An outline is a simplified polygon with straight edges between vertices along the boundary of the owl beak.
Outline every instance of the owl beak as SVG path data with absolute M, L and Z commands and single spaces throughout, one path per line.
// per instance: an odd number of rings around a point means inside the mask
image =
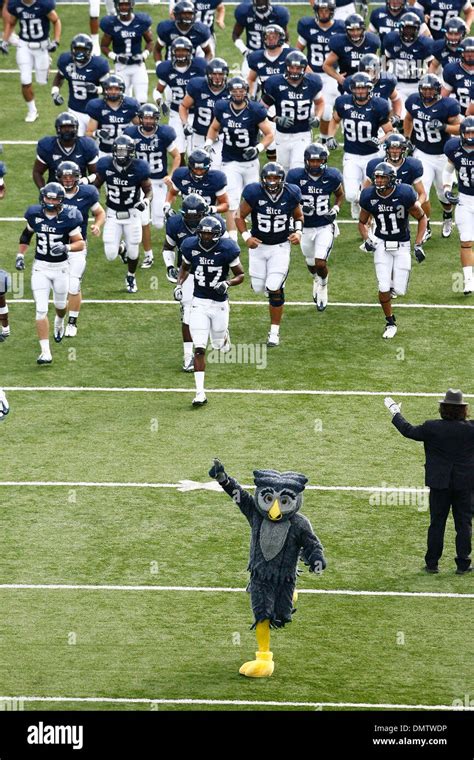
M 282 515 L 279 505 L 279 503 L 278 499 L 275 499 L 268 513 L 269 518 L 274 521 L 281 519 Z

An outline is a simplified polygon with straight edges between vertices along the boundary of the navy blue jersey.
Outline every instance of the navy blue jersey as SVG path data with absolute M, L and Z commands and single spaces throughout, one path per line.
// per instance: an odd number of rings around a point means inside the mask
M 197 236 L 187 237 L 182 244 L 181 251 L 183 261 L 190 265 L 190 273 L 194 275 L 194 297 L 222 302 L 228 300 L 228 294 L 218 294 L 213 286 L 227 279 L 231 267 L 240 263 L 240 249 L 236 242 L 230 238 L 222 238 L 210 251 L 203 249 L 200 245 Z
M 44 41 L 49 38 L 50 22 L 48 16 L 56 7 L 55 0 L 36 0 L 30 5 L 26 5 L 20 0 L 9 0 L 7 6 L 8 13 L 19 21 L 19 36 L 21 40 L 32 43 Z
M 323 29 L 319 25 L 314 17 L 304 17 L 298 21 L 297 29 L 298 37 L 298 42 L 306 46 L 306 53 L 309 64 L 314 72 L 319 73 L 323 72 L 322 64 L 329 52 L 329 40 L 336 34 L 345 34 L 345 28 L 343 20 L 334 20 L 328 29 Z
M 408 45 L 401 40 L 399 32 L 395 31 L 387 34 L 384 40 L 384 50 L 387 60 L 387 69 L 396 76 L 398 83 L 416 83 L 426 71 L 426 67 L 425 62 L 432 56 L 433 44 L 433 40 L 425 36 L 421 36 L 413 43 Z
M 459 115 L 460 111 L 460 105 L 454 98 L 444 97 L 436 101 L 433 105 L 425 106 L 417 93 L 409 96 L 406 101 L 405 105 L 407 112 L 413 117 L 413 131 L 410 139 L 417 149 L 425 153 L 433 155 L 442 155 L 444 151 L 444 145 L 450 136 L 438 129 L 430 126 L 431 121 L 439 120 L 444 124 L 448 123 L 449 118 Z
M 374 186 L 362 190 L 359 200 L 360 207 L 373 216 L 375 223 L 375 236 L 383 240 L 406 242 L 410 240 L 409 217 L 409 209 L 415 204 L 417 197 L 413 188 L 409 185 L 398 184 L 388 197 L 381 197 Z
M 289 117 L 293 119 L 293 125 L 289 127 L 278 126 L 277 130 L 286 134 L 305 132 L 310 130 L 309 124 L 313 101 L 322 90 L 322 80 L 318 74 L 305 74 L 301 82 L 295 87 L 282 75 L 274 75 L 265 82 L 263 99 L 267 104 L 275 105 L 276 115 Z
M 99 191 L 94 185 L 83 185 L 81 184 L 73 195 L 66 194 L 64 205 L 65 208 L 74 207 L 81 213 L 83 221 L 81 227 L 82 236 L 86 241 L 87 237 L 87 229 L 89 212 L 95 205 L 99 203 Z
M 150 178 L 156 180 L 161 179 L 168 174 L 167 167 L 167 152 L 173 144 L 176 139 L 176 132 L 172 127 L 165 125 L 159 125 L 155 132 L 151 134 L 144 133 L 140 126 L 128 126 L 123 133 L 130 136 L 135 140 L 136 150 L 136 157 L 148 163 L 150 170 Z
M 225 174 L 221 171 L 212 169 L 204 176 L 199 180 L 194 179 L 191 173 L 187 167 L 180 167 L 173 172 L 171 179 L 175 189 L 184 197 L 190 194 L 198 194 L 210 205 L 215 205 L 219 203 L 218 196 L 222 194 L 226 189 L 227 181 Z
M 172 248 L 176 247 L 178 252 L 177 261 L 178 266 L 180 266 L 182 261 L 181 252 L 181 247 L 183 242 L 194 235 L 194 230 L 191 230 L 185 223 L 182 213 L 178 213 L 167 218 L 165 226 L 166 241 Z M 222 217 L 216 213 L 209 216 L 212 216 L 220 222 L 223 232 L 226 231 L 225 223 Z
M 444 35 L 443 30 L 447 21 L 457 17 L 461 15 L 461 11 L 467 4 L 466 0 L 419 0 L 429 18 L 428 25 L 434 39 L 441 39 Z
M 181 32 L 173 20 L 166 20 L 158 23 L 157 28 L 157 34 L 158 42 L 166 48 L 166 57 L 169 57 L 171 43 L 178 37 L 184 37 L 190 40 L 194 48 L 194 52 L 200 46 L 206 46 L 210 40 L 211 34 L 209 27 L 203 23 L 197 22 L 185 33 Z
M 37 204 L 28 207 L 24 215 L 28 228 L 36 234 L 35 260 L 58 263 L 68 260 L 68 253 L 57 255 L 52 254 L 51 249 L 59 243 L 68 244 L 71 235 L 80 234 L 83 221 L 81 213 L 74 207 L 63 207 L 59 214 L 52 217 L 47 216 L 41 206 Z
M 415 158 L 410 156 L 405 158 L 399 167 L 395 167 L 389 162 L 391 166 L 395 169 L 397 175 L 396 182 L 397 184 L 404 183 L 402 184 L 412 185 L 421 179 L 424 171 L 422 162 Z M 369 160 L 366 169 L 366 175 L 369 179 L 373 180 L 375 169 L 382 159 L 380 157 Z
M 460 61 L 461 54 L 458 47 L 454 51 L 449 47 L 448 47 L 444 38 L 436 40 L 433 44 L 432 52 L 434 57 L 440 64 L 443 69 L 449 64 Z
M 127 168 L 118 168 L 115 164 L 111 156 L 107 156 L 100 159 L 97 164 L 97 175 L 101 178 L 105 180 L 107 197 L 106 202 L 107 207 L 113 210 L 121 212 L 127 212 L 140 200 L 141 194 L 141 182 L 150 177 L 150 168 L 146 161 L 139 159 L 134 159 Z
M 246 147 L 257 145 L 260 124 L 267 118 L 267 109 L 262 105 L 253 101 L 248 101 L 245 108 L 238 111 L 234 109 L 230 100 L 218 100 L 215 105 L 214 116 L 220 125 L 220 130 L 224 136 L 222 155 L 222 160 L 226 162 L 235 161 L 244 162 L 243 151 Z
M 197 21 L 209 27 L 212 34 L 214 31 L 214 22 L 216 9 L 224 0 L 196 0 L 193 2 L 196 15 L 196 21 Z
M 403 10 L 395 15 L 394 15 L 387 6 L 375 8 L 370 15 L 370 25 L 379 36 L 383 44 L 384 39 L 387 34 L 397 29 L 401 18 L 408 9 Z M 425 23 L 424 15 L 421 9 L 410 6 L 409 11 L 418 16 L 422 24 Z
M 347 94 L 336 97 L 334 109 L 343 121 L 344 143 L 344 152 L 359 155 L 370 155 L 378 152 L 379 148 L 372 139 L 377 137 L 379 128 L 389 121 L 390 105 L 384 98 L 372 98 L 364 105 L 359 105 L 354 102 L 352 95 Z
M 397 79 L 393 74 L 386 72 L 381 72 L 380 77 L 374 85 L 372 92 L 372 97 L 380 97 L 389 100 L 396 88 L 397 84 Z M 350 93 L 350 85 L 354 75 L 346 77 L 343 88 L 344 92 Z
M 455 167 L 457 172 L 459 193 L 470 196 L 474 196 L 474 151 L 465 149 L 462 145 L 459 137 L 452 137 L 446 142 L 444 152 L 447 157 Z
M 290 13 L 284 6 L 278 5 L 272 5 L 269 12 L 264 16 L 256 15 L 252 3 L 244 2 L 237 6 L 234 12 L 234 16 L 237 23 L 245 30 L 246 36 L 246 46 L 251 50 L 263 49 L 263 31 L 265 27 L 271 24 L 278 24 L 285 30 L 290 20 Z
M 474 84 L 474 72 L 468 72 L 459 61 L 447 65 L 443 70 L 443 79 L 445 84 L 460 104 L 461 112 L 464 116 L 470 101 L 470 94 L 471 88 Z
M 159 62 L 156 67 L 156 74 L 160 83 L 169 87 L 171 91 L 171 110 L 178 112 L 179 106 L 183 101 L 186 91 L 187 86 L 194 77 L 203 77 L 207 66 L 207 62 L 202 56 L 193 58 L 190 66 L 185 70 L 180 70 L 175 68 L 170 60 Z
M 340 73 L 347 75 L 353 74 L 357 72 L 359 67 L 359 60 L 365 55 L 369 53 L 376 53 L 381 44 L 378 35 L 370 32 L 366 32 L 363 42 L 357 45 L 350 40 L 346 33 L 337 34 L 331 37 L 328 43 L 330 52 L 334 52 L 338 57 L 338 65 Z
M 193 111 L 194 115 L 193 125 L 193 129 L 196 134 L 205 136 L 214 117 L 214 109 L 217 101 L 227 97 L 227 89 L 225 87 L 217 93 L 213 92 L 209 86 L 206 77 L 197 76 L 190 80 L 185 91 L 194 101 Z
M 308 174 L 304 168 L 291 169 L 287 175 L 287 182 L 299 187 L 302 194 L 301 202 L 306 202 L 313 203 L 314 209 L 311 213 L 304 215 L 304 228 L 316 228 L 328 225 L 330 222 L 322 216 L 328 212 L 331 207 L 330 200 L 331 195 L 342 185 L 343 179 L 342 175 L 338 169 L 327 166 L 319 177 L 315 178 Z
M 108 15 L 101 19 L 100 23 L 100 27 L 103 32 L 111 37 L 112 41 L 112 48 L 114 53 L 128 56 L 127 60 L 121 62 L 128 64 L 133 64 L 138 62 L 133 60 L 133 56 L 139 55 L 142 51 L 142 38 L 145 33 L 150 30 L 152 24 L 152 20 L 150 16 L 144 13 L 134 13 L 131 21 L 122 22 L 119 17 L 114 15 Z
M 285 182 L 284 188 L 277 198 L 271 197 L 263 188 L 261 184 L 256 182 L 246 185 L 243 190 L 242 197 L 252 209 L 251 214 L 252 227 L 251 234 L 261 240 L 263 244 L 274 245 L 287 241 L 289 236 L 293 212 L 300 202 L 302 197 L 300 188 L 296 185 Z
M 49 171 L 47 182 L 56 181 L 56 171 L 59 164 L 63 161 L 68 160 L 77 163 L 84 177 L 87 173 L 87 168 L 89 164 L 95 163 L 98 157 L 98 149 L 93 139 L 89 137 L 80 137 L 76 138 L 74 145 L 71 149 L 64 148 L 57 137 L 53 136 L 48 136 L 40 139 L 37 144 L 37 158 L 48 167 Z
M 295 49 L 284 45 L 280 54 L 276 58 L 268 59 L 268 51 L 262 50 L 254 51 L 247 56 L 247 63 L 249 67 L 257 76 L 257 80 L 261 83 L 265 82 L 270 76 L 277 74 L 283 74 L 285 71 L 285 61 L 287 54 Z
M 97 87 L 102 79 L 109 74 L 109 65 L 106 59 L 100 56 L 92 56 L 88 63 L 80 65 L 73 60 L 70 52 L 60 54 L 57 64 L 59 72 L 67 82 L 69 89 L 68 107 L 73 110 L 82 113 L 86 113 L 86 109 L 87 103 L 96 97 L 97 93 Z
M 89 102 L 86 107 L 87 114 L 98 123 L 98 129 L 106 130 L 109 136 L 107 138 L 99 137 L 99 147 L 102 152 L 107 153 L 111 153 L 114 139 L 122 133 L 126 127 L 130 125 L 134 117 L 135 118 L 140 107 L 138 101 L 133 98 L 126 96 L 118 107 L 115 108 L 110 105 L 102 98 L 96 98 Z

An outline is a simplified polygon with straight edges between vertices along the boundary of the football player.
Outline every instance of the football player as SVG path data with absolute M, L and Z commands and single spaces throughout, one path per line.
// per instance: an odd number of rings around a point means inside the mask
M 435 185 L 437 195 L 443 209 L 442 237 L 446 238 L 450 236 L 452 229 L 452 205 L 446 200 L 442 178 L 446 163 L 444 147 L 449 137 L 459 134 L 460 116 L 460 104 L 452 97 L 441 97 L 441 82 L 438 77 L 432 74 L 426 74 L 420 81 L 417 94 L 411 95 L 406 102 L 406 115 L 404 121 L 404 134 L 411 142 L 415 148 L 414 156 L 422 162 L 424 170 L 422 180 L 427 198 L 423 206 L 427 219 L 426 241 L 431 235 L 430 223 L 431 207 L 429 198 L 432 185 Z
M 172 127 L 159 124 L 160 114 L 159 108 L 153 104 L 146 104 L 141 106 L 138 112 L 139 125 L 125 128 L 124 134 L 128 135 L 135 141 L 136 151 L 136 157 L 145 161 L 149 164 L 153 196 L 151 203 L 151 208 L 146 208 L 142 213 L 143 238 L 144 258 L 141 268 L 147 269 L 151 267 L 153 263 L 150 222 L 158 230 L 164 227 L 164 203 L 171 174 L 179 167 L 181 158 L 176 143 L 176 133 Z M 171 169 L 168 173 L 168 152 L 172 160 Z
M 455 220 L 458 228 L 460 240 L 460 256 L 464 282 L 464 295 L 470 295 L 474 289 L 473 273 L 474 257 L 472 249 L 472 242 L 474 238 L 474 117 L 469 116 L 460 124 L 460 137 L 455 137 L 448 140 L 444 148 L 445 154 L 448 160 L 443 173 L 443 184 L 446 201 L 451 204 L 456 204 L 455 213 Z M 457 196 L 452 193 L 452 188 L 454 172 L 456 172 L 459 192 Z
M 188 160 L 188 167 L 181 167 L 175 170 L 172 174 L 164 209 L 165 215 L 179 193 L 183 198 L 190 194 L 196 194 L 202 197 L 208 206 L 208 212 L 222 214 L 228 211 L 229 206 L 226 175 L 218 170 L 211 169 L 211 160 L 209 155 L 205 150 L 197 149 L 190 154 Z
M 211 34 L 211 39 L 214 56 L 216 43 L 214 21 L 220 29 L 225 29 L 225 5 L 223 0 L 195 0 L 193 2 L 196 15 L 196 21 L 204 24 L 209 27 Z M 175 0 L 170 0 L 170 17 L 174 19 L 173 9 L 176 4 Z
M 192 403 L 195 408 L 207 403 L 205 392 L 205 352 L 210 338 L 213 349 L 230 350 L 228 288 L 242 284 L 244 277 L 244 272 L 240 260 L 240 249 L 234 240 L 223 237 L 222 225 L 216 217 L 206 216 L 197 225 L 195 236 L 186 239 L 181 245 L 182 262 L 174 295 L 177 301 L 182 300 L 182 287 L 189 273 L 194 274 L 194 292 L 190 316 L 190 330 L 195 350 L 194 361 L 194 374 L 196 389 L 196 395 Z
M 116 15 L 105 16 L 100 22 L 100 27 L 103 33 L 100 45 L 102 54 L 107 57 L 115 63 L 115 73 L 123 78 L 128 96 L 134 96 L 139 103 L 145 103 L 148 98 L 148 75 L 145 62 L 152 50 L 153 42 L 151 31 L 152 20 L 148 14 L 133 12 L 135 0 L 114 0 Z M 146 44 L 142 51 L 142 38 Z
M 334 16 L 335 20 L 344 22 L 347 17 L 356 13 L 356 2 L 353 0 L 335 0 L 336 7 Z M 360 7 L 360 10 L 364 17 L 367 15 L 368 9 L 366 0 L 361 0 L 357 3 Z M 310 0 L 310 4 L 313 8 L 318 0 Z
M 0 387 L 0 422 L 4 420 L 8 414 L 10 410 L 10 406 L 4 391 Z
M 343 179 L 340 171 L 327 165 L 328 149 L 324 144 L 315 143 L 308 146 L 304 154 L 304 168 L 293 169 L 288 172 L 287 182 L 299 187 L 302 193 L 301 206 L 304 216 L 301 247 L 308 268 L 313 278 L 313 299 L 319 311 L 324 311 L 328 302 L 328 269 L 327 264 L 333 245 L 336 234 L 336 220 L 344 199 Z M 331 205 L 332 194 L 335 202 Z
M 203 58 L 193 57 L 193 48 L 191 42 L 186 37 L 177 37 L 170 45 L 170 60 L 159 62 L 156 67 L 156 74 L 158 81 L 154 94 L 157 104 L 161 103 L 162 95 L 168 86 L 171 98 L 169 124 L 176 132 L 176 143 L 181 156 L 181 162 L 183 166 L 187 145 L 187 139 L 192 133 L 192 127 L 188 122 L 184 123 L 180 118 L 179 107 L 185 97 L 186 89 L 191 80 L 196 77 L 203 77 L 206 70 L 206 62 Z
M 81 231 L 83 220 L 81 213 L 74 207 L 63 208 L 65 196 L 64 188 L 58 182 L 50 182 L 40 189 L 40 204 L 29 206 L 25 213 L 26 226 L 19 239 L 19 247 L 15 265 L 17 270 L 21 271 L 25 269 L 25 253 L 33 236 L 36 235 L 35 258 L 32 269 L 31 286 L 36 306 L 36 327 L 41 350 L 37 363 L 41 365 L 53 363 L 49 340 L 48 301 L 51 289 L 56 313 L 54 324 L 54 340 L 58 343 L 62 341 L 65 332 L 64 319 L 66 312 L 69 281 L 69 260 L 74 254 L 84 250 L 85 244 Z
M 89 17 L 90 35 L 93 45 L 93 55 L 100 55 L 99 32 L 100 1 L 101 0 L 89 0 Z M 115 14 L 115 9 L 114 0 L 105 0 L 107 15 L 111 15 Z
M 422 243 L 426 228 L 426 216 L 421 206 L 416 199 L 416 194 L 413 188 L 403 183 L 396 185 L 396 171 L 389 163 L 381 162 L 374 171 L 374 185 L 361 191 L 360 202 L 359 231 L 365 243 L 366 251 L 374 253 L 374 261 L 379 293 L 379 300 L 385 316 L 386 323 L 382 338 L 391 339 L 397 334 L 396 318 L 392 310 L 392 288 L 396 295 L 405 295 L 407 288 L 411 267 L 409 216 L 415 218 L 418 223 L 414 248 L 414 254 L 419 264 L 425 259 Z M 371 216 L 375 222 L 375 240 L 370 239 L 368 225 Z
M 40 139 L 37 144 L 36 158 L 33 168 L 33 179 L 37 187 L 41 189 L 45 184 L 44 175 L 48 172 L 48 182 L 55 182 L 58 165 L 65 160 L 70 160 L 77 163 L 85 182 L 93 182 L 98 154 L 97 146 L 89 136 L 78 137 L 79 123 L 76 117 L 67 112 L 63 112 L 55 119 L 55 126 L 56 136 L 47 136 Z
M 206 201 L 200 195 L 192 194 L 184 198 L 180 212 L 175 215 L 174 211 L 167 219 L 165 240 L 163 248 L 163 257 L 167 271 L 167 278 L 170 282 L 177 283 L 178 272 L 175 266 L 175 250 L 177 250 L 177 266 L 181 267 L 182 260 L 181 253 L 181 244 L 189 237 L 195 235 L 197 226 L 202 218 L 209 215 Z M 193 275 L 189 275 L 182 287 L 182 297 L 180 303 L 183 349 L 183 372 L 194 372 L 194 363 L 193 344 L 189 326 L 194 287 Z M 223 233 L 225 232 L 225 224 L 221 217 L 217 217 L 222 227 Z
M 258 99 L 258 96 L 262 89 L 262 85 L 271 75 L 278 74 L 284 74 L 286 69 L 285 59 L 287 54 L 292 50 L 286 42 L 286 37 L 284 29 L 280 26 L 276 24 L 271 24 L 264 28 L 263 37 L 263 49 L 250 52 L 247 58 L 249 71 L 247 79 L 249 86 L 249 94 L 252 99 Z
M 433 58 L 428 69 L 428 73 L 439 74 L 447 64 L 455 63 L 460 61 L 462 49 L 460 46 L 467 33 L 467 27 L 462 19 L 455 17 L 447 22 L 445 30 L 444 37 L 435 41 L 432 48 Z
M 398 29 L 386 35 L 384 41 L 384 50 L 387 70 L 395 75 L 397 79 L 397 88 L 400 94 L 403 105 L 409 96 L 416 92 L 418 83 L 426 71 L 431 60 L 434 42 L 430 37 L 420 36 L 421 22 L 417 14 L 410 11 L 402 16 Z M 403 117 L 406 109 L 402 106 Z
M 263 49 L 264 45 L 263 38 L 265 28 L 271 24 L 276 24 L 283 28 L 287 40 L 288 36 L 287 28 L 290 18 L 289 12 L 283 5 L 272 5 L 270 0 L 251 0 L 251 2 L 241 2 L 234 11 L 235 22 L 232 34 L 232 40 L 239 51 L 243 56 L 243 63 L 241 67 L 242 75 L 246 78 L 249 72 L 247 56 L 250 52 Z M 244 31 L 246 38 L 245 42 L 240 38 Z
M 214 110 L 214 118 L 207 133 L 205 149 L 211 151 L 214 143 L 218 138 L 220 130 L 224 136 L 222 155 L 222 168 L 227 177 L 229 204 L 229 210 L 226 215 L 228 232 L 230 237 L 237 241 L 237 231 L 234 217 L 238 207 L 244 186 L 257 180 L 259 175 L 259 166 L 258 155 L 273 142 L 273 133 L 267 117 L 267 110 L 262 104 L 248 100 L 249 85 L 243 77 L 237 76 L 230 79 L 228 83 L 229 100 L 217 100 Z M 259 132 L 264 136 L 262 142 L 258 142 Z
M 459 44 L 460 61 L 447 64 L 443 70 L 443 84 L 441 94 L 443 97 L 451 95 L 457 99 L 460 105 L 462 115 L 465 115 L 470 101 L 470 93 L 471 89 L 474 84 L 474 37 L 468 37 Z
M 323 71 L 329 76 L 335 79 L 342 89 L 345 77 L 357 72 L 359 60 L 368 53 L 376 53 L 380 46 L 380 38 L 372 32 L 366 32 L 363 18 L 358 14 L 351 14 L 345 20 L 345 33 L 332 36 L 329 40 L 329 51 L 323 63 Z
M 228 96 L 227 85 L 229 70 L 226 60 L 219 58 L 215 58 L 207 63 L 205 77 L 194 77 L 188 82 L 186 93 L 179 106 L 179 115 L 185 137 L 191 137 L 191 143 L 192 151 L 204 147 L 207 132 L 214 116 L 214 107 L 216 102 Z M 214 145 L 211 160 L 213 169 L 219 169 L 222 162 L 222 141 L 221 139 Z M 191 110 L 195 113 L 191 126 L 190 121 Z
M 311 129 L 319 126 L 324 110 L 324 101 L 321 94 L 322 80 L 318 74 L 305 73 L 308 61 L 301 51 L 292 51 L 285 57 L 285 74 L 271 76 L 265 82 L 262 100 L 266 105 L 275 107 L 275 115 L 272 120 L 276 123 L 275 143 L 277 159 L 286 171 L 290 168 L 304 166 L 304 151 L 311 139 Z
M 16 44 L 16 59 L 20 73 L 20 78 L 23 97 L 27 104 L 28 111 L 25 118 L 25 122 L 35 122 L 38 116 L 32 84 L 33 69 L 35 72 L 36 82 L 41 85 L 46 85 L 49 71 L 50 61 L 49 53 L 54 52 L 60 44 L 61 32 L 61 22 L 55 9 L 56 5 L 55 0 L 8 0 L 7 9 L 7 18 L 0 48 L 0 53 L 8 54 L 9 43 L 15 24 L 19 20 L 20 29 L 19 38 Z M 50 41 L 49 36 L 51 24 L 54 31 L 54 39 Z
M 394 128 L 398 128 L 402 126 L 402 120 L 400 116 L 402 109 L 402 102 L 397 89 L 397 81 L 395 76 L 388 72 L 382 72 L 380 58 L 374 54 L 367 54 L 360 59 L 359 64 L 359 72 L 367 73 L 369 76 L 373 85 L 372 97 L 381 97 L 388 101 L 392 111 L 391 120 Z M 343 88 L 344 92 L 350 93 L 353 74 L 345 78 Z
M 279 333 L 285 299 L 284 284 L 287 279 L 290 261 L 291 244 L 297 245 L 301 243 L 303 224 L 303 214 L 300 204 L 302 195 L 299 186 L 285 182 L 286 175 L 283 167 L 277 163 L 271 162 L 264 165 L 260 175 L 260 182 L 252 183 L 244 187 L 239 212 L 236 218 L 237 227 L 249 250 L 249 270 L 252 288 L 256 293 L 267 293 L 269 299 L 270 325 L 267 341 L 268 347 L 275 347 L 279 345 L 280 338 Z M 251 214 L 251 231 L 247 231 L 246 218 Z
M 6 338 L 10 336 L 9 315 L 8 317 L 9 311 L 6 299 L 6 294 L 9 288 L 9 278 L 8 273 L 4 270 L 0 268 L 0 323 L 1 327 L 0 338 L 0 342 L 3 342 Z
M 170 58 L 171 43 L 176 39 L 184 37 L 188 39 L 196 55 L 203 55 L 210 60 L 213 56 L 213 46 L 209 26 L 196 20 L 196 11 L 192 0 L 180 0 L 173 8 L 174 20 L 167 20 L 159 22 L 157 26 L 157 37 L 154 48 L 154 58 L 156 62 L 162 60 L 162 50 L 166 47 L 165 58 Z
M 361 72 L 353 75 L 351 86 L 351 94 L 340 95 L 336 100 L 332 119 L 329 125 L 328 135 L 333 140 L 328 140 L 327 146 L 331 148 L 337 145 L 334 138 L 339 125 L 342 121 L 344 136 L 344 149 L 343 168 L 344 186 L 347 199 L 351 204 L 351 210 L 352 218 L 357 219 L 359 214 L 358 201 L 360 187 L 364 179 L 367 164 L 371 157 L 378 153 L 380 142 L 377 135 L 380 128 L 386 135 L 393 131 L 393 126 L 389 117 L 390 107 L 388 102 L 382 98 L 372 98 L 373 84 L 368 74 Z
M 86 109 L 89 119 L 86 132 L 87 136 L 98 138 L 99 154 L 100 158 L 111 154 L 114 140 L 131 124 L 137 124 L 140 105 L 135 99 L 125 95 L 125 82 L 121 76 L 111 73 L 103 82 L 103 97 L 93 99 L 87 104 Z
M 424 170 L 422 162 L 412 156 L 407 156 L 408 142 L 403 135 L 396 133 L 388 135 L 384 143 L 385 153 L 385 157 L 384 161 L 395 169 L 396 175 L 396 184 L 405 183 L 403 184 L 411 185 L 417 194 L 417 200 L 420 205 L 424 204 L 426 200 L 426 193 L 423 185 L 422 178 Z M 380 161 L 380 157 L 376 157 L 369 161 L 366 168 L 366 177 L 363 187 L 369 187 L 373 184 L 374 172 Z
M 322 93 L 324 100 L 324 111 L 320 123 L 321 141 L 325 142 L 327 138 L 327 129 L 332 113 L 335 100 L 338 95 L 337 81 L 323 71 L 323 63 L 329 52 L 329 40 L 336 34 L 345 34 L 345 27 L 343 21 L 334 19 L 336 8 L 336 0 L 315 0 L 313 7 L 315 18 L 305 17 L 299 20 L 297 29 L 298 35 L 297 48 L 303 51 L 306 47 L 309 64 L 313 72 L 320 76 L 323 84 Z
M 474 10 L 470 0 L 423 0 L 422 6 L 425 12 L 425 18 L 435 40 L 443 38 L 443 34 L 450 20 L 461 15 L 463 10 L 465 23 L 469 31 L 474 19 Z
M 368 31 L 378 34 L 383 45 L 385 36 L 398 28 L 401 18 L 407 10 L 407 0 L 385 0 L 385 7 L 377 7 L 371 11 Z M 420 35 L 431 36 L 431 33 L 424 19 L 423 10 L 419 7 L 414 7 L 410 5 L 410 12 L 414 13 L 419 17 L 420 23 Z
M 82 216 L 81 233 L 86 245 L 83 250 L 70 257 L 69 264 L 69 286 L 68 303 L 69 315 L 65 333 L 65 337 L 75 337 L 77 333 L 77 322 L 81 306 L 82 297 L 81 290 L 81 283 L 86 267 L 88 219 L 90 210 L 94 218 L 91 231 L 94 236 L 100 236 L 100 231 L 105 221 L 105 212 L 99 202 L 99 193 L 96 187 L 89 184 L 80 184 L 81 173 L 78 165 L 72 161 L 62 161 L 57 168 L 56 175 L 57 180 L 62 186 L 65 192 L 64 203 L 64 208 L 73 207 L 79 210 Z
M 76 117 L 79 123 L 78 136 L 85 135 L 89 119 L 86 109 L 87 103 L 95 97 L 101 89 L 101 82 L 109 73 L 109 66 L 107 61 L 99 55 L 92 55 L 93 45 L 92 38 L 84 34 L 77 34 L 72 40 L 69 53 L 62 53 L 57 60 L 58 70 L 53 81 L 51 95 L 55 105 L 60 106 L 64 104 L 64 99 L 60 93 L 61 84 L 66 80 L 69 88 L 68 111 Z
M 107 260 L 114 261 L 119 254 L 120 244 L 123 236 L 127 249 L 128 271 L 125 280 L 127 293 L 137 293 L 137 287 L 135 273 L 137 268 L 140 244 L 142 240 L 142 225 L 141 214 L 150 202 L 152 197 L 152 187 L 150 177 L 150 166 L 146 161 L 136 158 L 135 141 L 128 135 L 122 134 L 114 140 L 112 154 L 98 160 L 95 184 L 99 189 L 105 182 L 106 186 L 106 220 L 103 234 L 104 250 Z

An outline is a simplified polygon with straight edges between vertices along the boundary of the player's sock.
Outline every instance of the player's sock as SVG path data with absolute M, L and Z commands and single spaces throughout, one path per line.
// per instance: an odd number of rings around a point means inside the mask
M 229 230 L 228 232 L 229 238 L 237 242 L 238 238 L 238 234 L 237 230 Z
M 144 253 L 145 257 L 149 257 L 153 258 L 153 250 L 151 249 L 149 250 L 144 250 Z
M 278 336 L 280 327 L 279 325 L 271 324 L 270 329 L 270 335 L 273 336 Z
M 443 210 L 443 220 L 451 219 L 453 218 L 453 214 L 452 210 L 450 211 Z
M 99 44 L 99 34 L 90 34 L 93 44 L 98 46 Z
M 64 325 L 64 317 L 60 317 L 56 315 L 55 318 L 54 323 L 54 327 L 56 333 L 57 330 L 61 330 L 61 329 Z
M 319 277 L 319 282 L 322 287 L 324 287 L 327 285 L 328 279 L 328 275 L 325 276 L 327 277 Z
M 174 252 L 169 250 L 164 250 L 162 254 L 163 256 L 164 263 L 167 269 L 170 267 L 174 267 L 175 263 L 174 265 L 175 259 Z
M 183 341 L 184 359 L 184 363 L 187 364 L 190 362 L 193 354 L 193 342 L 191 342 Z
M 196 389 L 197 394 L 202 393 L 204 393 L 204 382 L 205 372 L 201 371 L 197 372 L 194 373 L 194 374 Z
M 43 339 L 38 342 L 40 342 L 41 352 L 44 354 L 50 354 L 50 346 L 49 339 Z
M 463 266 L 463 272 L 464 280 L 467 281 L 471 279 L 472 279 L 473 273 L 473 269 L 472 265 L 470 266 Z
M 31 101 L 27 102 L 27 106 L 28 110 L 29 113 L 33 113 L 37 111 L 35 100 L 34 99 Z

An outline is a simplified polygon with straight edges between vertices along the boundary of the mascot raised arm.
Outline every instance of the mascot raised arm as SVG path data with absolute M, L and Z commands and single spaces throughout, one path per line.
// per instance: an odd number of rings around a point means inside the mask
M 271 470 L 254 470 L 254 480 L 256 488 L 254 496 L 242 488 L 235 479 L 227 475 L 221 462 L 216 458 L 208 475 L 216 479 L 226 493 L 231 497 L 248 521 L 251 529 L 250 555 L 248 569 L 250 573 L 249 587 L 258 647 L 255 659 L 243 664 L 238 672 L 248 677 L 267 677 L 272 675 L 274 669 L 273 654 L 270 650 L 270 629 L 282 627 L 292 619 L 298 563 L 300 555 L 311 571 L 320 573 L 326 566 L 322 546 L 308 519 L 300 513 L 307 478 L 300 473 Z

